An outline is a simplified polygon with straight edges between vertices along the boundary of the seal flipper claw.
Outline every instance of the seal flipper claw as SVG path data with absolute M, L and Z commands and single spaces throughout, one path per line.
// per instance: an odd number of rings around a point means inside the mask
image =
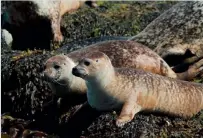
M 141 111 L 141 106 L 140 106 L 133 101 L 129 101 L 125 103 L 124 104 L 124 105 L 120 114 L 117 120 L 116 119 L 116 124 L 119 128 L 120 127 L 131 121 L 134 117 L 134 115 L 140 111 Z
M 123 122 L 121 119 L 117 119 L 116 122 L 116 126 L 118 127 L 122 127 L 127 123 L 131 121 L 132 120 L 126 121 Z

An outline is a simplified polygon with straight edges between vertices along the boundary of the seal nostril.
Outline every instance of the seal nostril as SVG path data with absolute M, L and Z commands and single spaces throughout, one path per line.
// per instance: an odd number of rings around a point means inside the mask
M 84 61 L 84 65 L 89 66 L 90 64 L 90 62 L 88 61 Z
M 60 68 L 60 66 L 58 65 L 54 65 L 54 69 L 56 69 L 56 70 Z
M 72 71 L 75 72 L 78 70 L 75 68 L 73 68 Z
M 77 74 L 78 71 L 77 68 L 73 68 L 72 71 L 73 74 Z

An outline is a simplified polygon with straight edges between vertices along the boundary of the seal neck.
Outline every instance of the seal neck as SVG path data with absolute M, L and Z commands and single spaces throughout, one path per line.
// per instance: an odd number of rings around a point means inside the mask
M 91 86 L 97 87 L 96 86 L 99 88 L 106 88 L 110 83 L 111 82 L 115 79 L 115 71 L 113 66 L 109 66 L 107 67 L 103 70 L 96 75 L 98 76 L 94 76 L 96 77 L 90 79 L 85 82 L 92 85 Z
M 73 92 L 86 93 L 87 88 L 85 82 L 82 78 L 77 77 L 73 75 L 72 76 L 71 82 L 69 82 L 70 87 L 69 85 L 71 91 Z

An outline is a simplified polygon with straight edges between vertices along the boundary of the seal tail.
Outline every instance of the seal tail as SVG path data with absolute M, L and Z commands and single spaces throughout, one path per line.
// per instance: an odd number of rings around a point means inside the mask
M 203 57 L 202 59 L 195 63 L 196 64 L 191 65 L 187 71 L 181 73 L 177 73 L 178 78 L 182 80 L 192 80 L 192 79 L 200 74 L 203 74 Z
M 172 70 L 164 60 L 161 60 L 160 62 L 161 66 L 160 64 L 160 69 L 163 75 L 166 76 L 170 77 L 171 78 L 178 78 L 177 74 Z

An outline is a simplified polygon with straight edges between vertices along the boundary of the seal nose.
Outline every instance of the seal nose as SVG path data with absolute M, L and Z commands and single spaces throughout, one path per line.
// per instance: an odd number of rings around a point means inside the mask
M 82 68 L 74 67 L 72 70 L 72 74 L 78 77 L 82 77 L 86 75 L 86 71 Z
M 72 74 L 76 76 L 80 75 L 79 74 L 79 71 L 75 66 L 72 70 Z

